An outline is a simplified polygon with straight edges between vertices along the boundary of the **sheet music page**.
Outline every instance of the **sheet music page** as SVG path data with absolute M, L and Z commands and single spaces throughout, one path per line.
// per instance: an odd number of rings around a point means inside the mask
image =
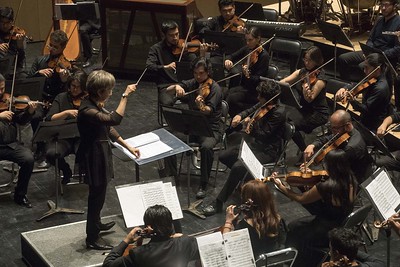
M 258 160 L 253 153 L 247 143 L 243 140 L 240 155 L 240 157 L 243 162 L 246 166 L 247 168 L 255 179 L 260 179 L 264 177 L 263 174 L 263 166 Z
M 129 144 L 135 147 L 139 147 L 147 144 L 155 142 L 160 140 L 159 136 L 154 133 L 150 132 L 142 134 L 126 139 L 125 141 Z
M 131 185 L 129 186 L 121 186 L 116 188 L 117 193 L 123 215 L 127 228 L 143 225 L 144 224 L 143 220 L 143 216 L 146 209 L 144 205 L 142 200 L 141 191 L 139 185 Z
M 223 242 L 223 238 L 221 232 L 217 232 L 203 236 L 197 237 L 196 238 L 198 245 L 201 262 L 203 267 L 229 267 Z
M 172 217 L 174 220 L 183 218 L 183 215 L 181 207 L 175 186 L 172 186 L 172 182 L 168 182 L 163 184 L 164 188 L 164 193 L 166 198 L 167 208 L 171 211 L 172 215 Z
M 396 208 L 398 208 L 400 204 L 400 194 L 393 185 L 388 175 L 385 171 L 381 171 L 376 178 L 372 180 L 370 184 L 365 187 L 369 193 L 373 201 L 377 207 L 380 213 L 383 217 L 385 221 L 391 216 L 397 212 Z
M 149 207 L 157 204 L 167 206 L 166 198 L 164 192 L 164 188 L 163 183 L 164 182 L 160 181 L 158 182 L 148 183 L 139 185 L 141 193 L 142 200 L 145 207 L 147 208 Z
M 238 230 L 226 233 L 223 235 L 225 246 L 226 253 L 229 264 L 230 267 L 255 267 L 255 261 L 250 240 L 249 234 L 247 228 Z
M 172 148 L 163 142 L 162 141 L 159 141 L 151 143 L 138 147 L 140 152 L 140 159 L 150 158 L 157 155 L 167 152 L 172 150 Z

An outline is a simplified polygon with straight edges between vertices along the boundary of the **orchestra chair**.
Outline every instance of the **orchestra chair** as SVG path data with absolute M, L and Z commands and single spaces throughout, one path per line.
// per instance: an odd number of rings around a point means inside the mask
M 347 88 L 344 86 L 348 86 L 350 84 L 346 82 L 336 78 L 328 78 L 326 84 L 326 90 L 327 92 L 332 94 L 336 94 L 337 91 L 341 88 Z
M 0 165 L 6 165 L 4 168 L 3 166 L 3 170 L 8 170 L 8 166 L 11 166 L 11 169 L 10 176 L 5 183 L 1 184 L 0 183 L 0 188 L 5 188 L 9 187 L 9 190 L 1 192 L 0 195 L 0 196 L 5 195 L 11 194 L 12 193 L 11 189 L 12 190 L 11 186 L 12 184 L 17 182 L 18 170 L 19 170 L 17 164 L 13 162 L 6 160 L 0 160 Z
M 219 166 L 219 155 L 221 150 L 226 149 L 227 146 L 226 135 L 225 131 L 227 127 L 229 104 L 224 100 L 222 100 L 222 112 L 221 117 L 223 124 L 222 130 L 222 134 L 220 140 L 218 140 L 216 145 L 213 150 L 217 152 L 215 158 L 214 156 L 214 161 L 216 161 L 216 165 L 215 170 L 213 167 L 212 171 L 215 171 L 213 187 L 215 188 L 216 186 L 216 182 L 218 174 L 221 170 L 223 172 L 227 170 L 227 169 L 226 165 L 225 167 L 220 169 Z M 195 168 L 199 170 L 200 169 L 200 165 L 198 161 L 202 159 L 198 160 L 196 156 L 196 152 L 192 153 L 192 164 Z M 189 143 L 188 145 L 192 147 L 194 151 L 200 151 L 199 150 L 200 145 L 197 143 Z M 181 173 L 181 168 L 183 160 L 183 155 L 182 155 L 180 163 L 178 173 L 178 177 Z
M 282 266 L 286 266 L 291 267 L 293 264 L 297 256 L 298 252 L 295 248 L 285 248 L 279 250 L 259 255 L 259 257 L 256 261 L 256 266 L 259 267 L 263 267 Z
M 92 44 L 93 40 L 100 40 L 101 42 L 101 33 L 98 31 L 96 31 L 94 32 L 90 34 L 89 35 L 90 41 Z M 100 44 L 99 48 L 94 48 L 92 45 L 92 52 L 93 54 L 97 54 L 101 53 L 102 49 L 101 44 Z
M 290 72 L 289 74 L 294 72 L 299 64 L 302 53 L 303 48 L 302 43 L 298 40 L 289 39 L 280 37 L 275 37 L 271 42 L 269 50 L 270 58 L 270 63 L 277 65 L 281 64 L 285 64 L 285 63 L 289 65 Z M 277 77 L 279 80 L 283 77 Z
M 267 78 L 274 79 L 274 80 L 277 79 L 279 73 L 279 69 L 276 65 L 272 64 L 271 63 L 268 67 L 267 76 Z
M 263 12 L 265 17 L 265 21 L 278 21 L 278 19 L 279 15 L 277 10 L 269 8 L 263 8 Z

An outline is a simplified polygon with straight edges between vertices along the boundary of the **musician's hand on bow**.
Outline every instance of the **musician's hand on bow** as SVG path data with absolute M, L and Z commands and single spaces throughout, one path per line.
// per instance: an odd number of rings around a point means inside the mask
M 300 165 L 300 171 L 303 173 L 312 173 L 312 170 L 310 168 L 306 168 L 305 164 L 304 163 Z
M 336 93 L 335 95 L 336 99 L 336 100 L 340 101 L 345 98 L 345 97 L 347 94 L 347 92 L 348 90 L 344 88 L 340 88 Z
M 230 60 L 225 60 L 224 65 L 227 70 L 230 70 L 232 68 L 233 64 L 234 63 Z
M 143 230 L 139 227 L 136 227 L 132 229 L 125 238 L 124 241 L 124 242 L 128 244 L 136 242 L 137 240 L 141 238 L 138 234 L 138 232 L 142 231 Z
M 251 119 L 250 117 L 246 117 L 243 122 L 244 125 L 248 125 Z
M 250 78 L 250 71 L 248 65 L 244 64 L 243 66 L 242 64 L 242 69 L 243 73 L 246 78 Z
M 175 72 L 176 68 L 176 63 L 174 62 L 169 63 L 171 64 L 165 65 L 164 64 L 164 68 L 167 69 L 173 69 Z
M 307 159 L 311 158 L 314 154 L 314 151 L 315 145 L 311 144 L 312 145 L 308 145 L 304 151 L 303 154 L 306 159 Z
M 226 217 L 225 221 L 232 224 L 234 220 L 235 221 L 239 215 L 239 213 L 237 214 L 234 213 L 234 208 L 237 206 L 233 205 L 231 205 L 227 207 L 226 212 Z
M 49 68 L 44 68 L 46 69 L 42 69 L 38 71 L 39 74 L 46 77 L 47 78 L 53 77 L 52 76 L 54 72 L 53 69 Z
M 11 122 L 14 114 L 12 111 L 10 111 L 7 110 L 0 113 L 0 120 L 2 120 L 6 121 Z
M 8 51 L 9 47 L 8 43 L 3 43 L 1 44 L 0 45 L 0 52 L 6 53 Z
M 236 115 L 232 120 L 231 125 L 233 128 L 237 126 L 238 126 L 242 119 L 240 115 Z
M 59 73 L 58 71 L 61 80 L 64 82 L 66 82 L 69 76 L 69 74 L 70 74 L 68 69 L 60 69 Z
M 175 89 L 176 95 L 177 97 L 181 97 L 185 95 L 185 91 L 181 86 L 177 84 L 176 86 L 175 84 Z

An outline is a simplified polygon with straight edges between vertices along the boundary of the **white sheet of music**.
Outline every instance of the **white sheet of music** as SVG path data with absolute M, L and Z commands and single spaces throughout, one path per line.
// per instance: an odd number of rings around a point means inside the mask
M 255 156 L 246 142 L 243 139 L 242 143 L 239 157 L 240 157 L 242 161 L 246 166 L 255 179 L 260 179 L 264 177 L 263 172 L 264 170 L 263 166 Z
M 166 185 L 161 181 L 156 182 L 140 184 L 135 184 L 124 186 L 117 186 L 116 189 L 119 200 L 126 225 L 128 228 L 143 225 L 143 216 L 147 208 L 156 204 L 163 205 L 169 208 L 172 214 L 173 220 L 183 218 L 183 216 L 180 204 L 175 187 L 170 183 L 165 183 L 170 185 Z
M 400 195 L 392 183 L 388 175 L 385 171 L 381 171 L 365 188 L 372 199 L 372 200 L 380 213 L 383 217 L 385 221 L 391 216 L 396 213 L 397 213 L 400 205 Z
M 221 232 L 218 232 L 202 236 L 196 238 L 198 245 L 200 256 L 201 261 L 203 267 L 229 267 L 229 265 L 226 256 L 225 248 L 223 242 L 223 238 Z

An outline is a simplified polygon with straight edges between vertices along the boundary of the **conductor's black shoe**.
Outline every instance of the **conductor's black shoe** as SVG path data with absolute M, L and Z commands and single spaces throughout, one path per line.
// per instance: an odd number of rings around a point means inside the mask
M 22 196 L 14 196 L 14 202 L 19 205 L 24 206 L 27 208 L 32 208 L 32 205 L 26 196 L 25 194 L 24 196 L 20 197 Z
M 206 190 L 200 187 L 197 193 L 196 194 L 196 198 L 198 199 L 202 199 L 206 197 Z
M 99 224 L 99 227 L 100 231 L 107 231 L 111 229 L 115 224 L 115 222 L 113 221 L 109 222 L 104 224 L 102 223 Z
M 104 240 L 100 238 L 96 239 L 98 240 L 92 241 L 87 241 L 86 239 L 86 246 L 88 249 L 103 250 L 111 250 L 113 247 L 110 245 L 106 244 Z

